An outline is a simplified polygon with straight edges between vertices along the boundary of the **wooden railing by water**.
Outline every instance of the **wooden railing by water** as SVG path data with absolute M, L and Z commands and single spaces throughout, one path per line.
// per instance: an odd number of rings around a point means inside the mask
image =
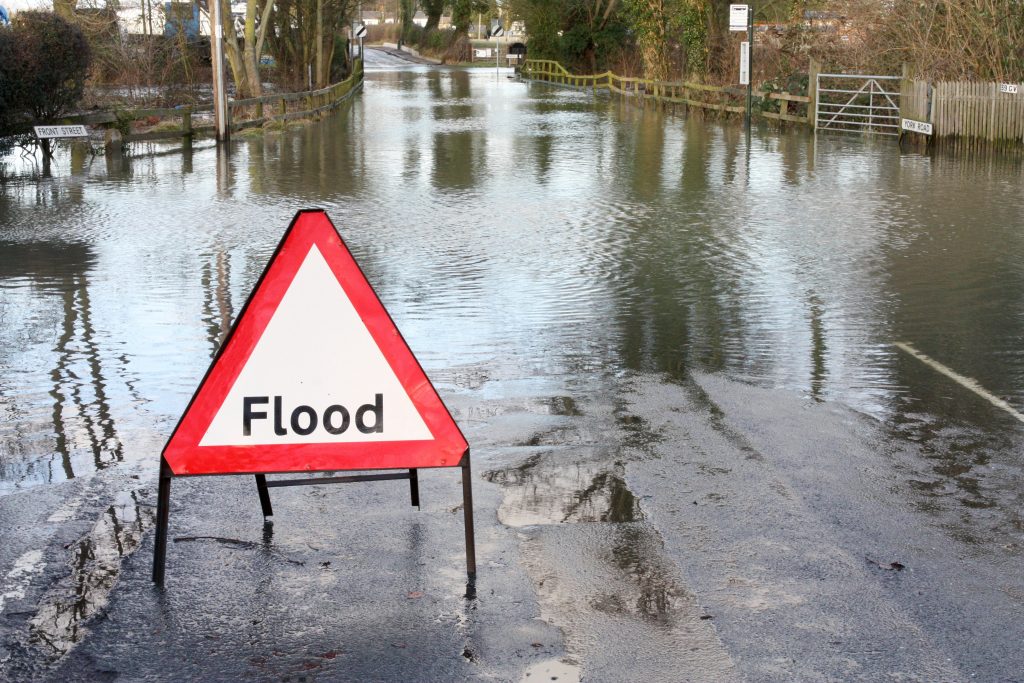
M 363 79 L 362 60 L 356 60 L 355 68 L 349 78 L 322 89 L 304 92 L 280 93 L 237 100 L 228 100 L 228 120 L 231 132 L 262 125 L 270 121 L 285 121 L 316 116 L 335 108 L 358 91 Z M 193 126 L 193 113 L 212 111 L 212 105 L 194 107 L 138 109 L 94 112 L 66 117 L 58 122 L 64 124 L 78 124 L 116 128 L 149 119 L 157 119 L 155 129 L 143 132 L 130 132 L 122 138 L 127 142 L 179 138 L 190 139 L 198 135 L 214 132 L 213 124 Z
M 905 68 L 899 88 L 899 117 L 933 124 L 933 139 L 937 142 L 967 149 L 983 147 L 1024 151 L 1024 87 L 1019 85 L 1020 94 L 1002 93 L 998 83 L 972 82 L 929 82 L 911 78 Z M 555 60 L 528 59 L 519 70 L 523 78 L 579 89 L 603 90 L 644 104 L 652 102 L 658 105 L 679 105 L 726 113 L 742 114 L 744 90 L 740 87 L 711 85 L 689 82 L 664 82 L 640 78 L 619 76 L 610 71 L 598 74 L 573 74 Z M 814 125 L 814 102 L 817 94 L 812 87 L 807 96 L 778 92 L 755 91 L 755 97 L 778 102 L 779 112 L 765 111 L 765 107 L 755 107 L 754 115 L 770 119 Z M 820 67 L 812 60 L 810 70 L 812 85 Z
M 356 92 L 361 85 L 363 76 L 362 60 L 357 59 L 353 73 L 345 80 L 318 90 L 292 93 L 278 93 L 252 98 L 229 101 L 229 123 L 232 131 L 258 126 L 270 121 L 285 121 L 301 118 L 308 118 L 334 109 Z
M 625 98 L 634 98 L 643 103 L 651 102 L 658 105 L 679 105 L 726 113 L 744 113 L 745 109 L 741 102 L 745 95 L 745 89 L 739 87 L 717 86 L 684 81 L 672 82 L 620 76 L 610 71 L 598 74 L 581 75 L 571 73 L 557 61 L 527 59 L 519 72 L 524 79 L 541 81 L 579 89 L 605 90 Z M 813 115 L 813 107 L 808 107 L 811 97 L 783 92 L 754 91 L 754 97 L 778 102 L 779 112 L 762 110 L 761 106 L 754 110 L 754 115 L 770 119 L 810 125 Z M 791 111 L 790 107 L 803 107 L 803 113 Z

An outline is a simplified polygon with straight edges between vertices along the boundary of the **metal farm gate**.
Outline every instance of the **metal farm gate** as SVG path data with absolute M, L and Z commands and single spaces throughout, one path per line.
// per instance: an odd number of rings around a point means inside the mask
M 818 74 L 816 83 L 815 124 L 816 129 L 896 136 L 900 134 L 900 85 L 901 77 L 853 74 Z

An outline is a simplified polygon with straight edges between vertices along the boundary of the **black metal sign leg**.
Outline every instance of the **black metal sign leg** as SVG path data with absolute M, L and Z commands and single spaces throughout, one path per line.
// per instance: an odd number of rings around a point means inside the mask
M 152 579 L 157 585 L 163 586 L 165 565 L 169 518 L 169 505 L 172 473 L 165 460 L 161 459 L 161 463 L 158 488 L 157 514 L 156 521 L 156 533 Z
M 263 515 L 265 517 L 273 516 L 273 511 L 269 494 L 266 477 L 264 474 L 257 474 L 255 477 Z
M 463 499 L 467 565 L 467 572 L 470 579 L 475 579 L 476 573 L 475 539 L 473 521 L 472 486 L 471 477 L 470 458 L 468 448 L 461 465 L 462 471 Z
M 418 470 L 416 469 L 410 469 L 409 472 L 411 499 L 411 505 L 415 506 L 419 509 L 420 503 L 419 499 Z

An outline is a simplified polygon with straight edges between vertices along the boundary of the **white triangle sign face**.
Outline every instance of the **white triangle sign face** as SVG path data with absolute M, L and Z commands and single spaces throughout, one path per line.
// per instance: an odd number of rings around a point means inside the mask
M 212 446 L 431 440 L 431 433 L 329 267 L 317 246 L 313 244 L 264 332 L 201 441 L 199 446 Z
M 459 465 L 468 445 L 325 213 L 299 212 L 163 452 L 174 474 L 195 474 L 409 468 Z

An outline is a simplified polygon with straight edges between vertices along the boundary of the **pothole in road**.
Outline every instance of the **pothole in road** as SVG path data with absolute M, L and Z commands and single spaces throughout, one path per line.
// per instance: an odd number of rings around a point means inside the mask
M 529 667 L 520 679 L 520 683 L 534 683 L 540 681 L 557 681 L 561 683 L 579 683 L 582 679 L 582 671 L 580 665 L 560 660 L 544 660 Z

